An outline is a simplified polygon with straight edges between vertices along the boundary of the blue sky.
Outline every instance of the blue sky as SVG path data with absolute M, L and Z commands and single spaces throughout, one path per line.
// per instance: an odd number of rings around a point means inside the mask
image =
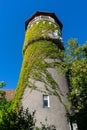
M 14 89 L 16 88 L 19 77 L 22 61 L 22 49 L 24 40 L 25 30 L 25 22 L 31 15 L 37 11 L 54 12 L 63 24 L 63 29 L 62 34 L 64 42 L 65 45 L 67 41 L 70 38 L 77 38 L 79 43 L 82 44 L 86 42 L 87 40 L 87 0 L 59 0 L 61 1 L 57 0 L 0 0 L 0 81 L 4 81 L 6 82 L 6 86 L 5 89 Z

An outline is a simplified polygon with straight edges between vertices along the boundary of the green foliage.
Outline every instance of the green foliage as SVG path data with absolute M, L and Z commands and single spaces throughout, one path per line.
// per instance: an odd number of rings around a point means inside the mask
M 0 84 L 0 88 L 2 88 L 6 85 L 4 81 L 1 81 Z
M 48 21 L 41 20 L 37 23 L 35 23 L 30 26 L 32 27 L 29 27 L 26 31 L 24 43 L 24 47 L 23 48 L 25 47 L 27 43 L 33 39 L 38 38 L 42 36 L 43 37 L 47 37 L 48 36 L 49 38 L 49 33 L 53 31 L 54 33 L 55 30 L 59 30 L 58 25 L 57 27 L 55 24 L 51 23 L 50 25 Z M 61 32 L 59 31 L 58 32 L 59 34 L 57 35 L 61 36 Z
M 86 58 L 87 56 L 87 41 L 83 46 L 83 53 L 84 51 Z
M 18 112 L 10 110 L 9 111 L 7 110 L 3 110 L 2 120 L 0 124 L 0 130 L 34 130 L 35 125 L 34 114 L 35 113 L 30 114 L 28 111 L 28 109 L 24 111 L 23 108 L 20 108 Z
M 56 127 L 53 125 L 48 125 L 46 120 L 46 124 L 41 123 L 41 128 L 37 128 L 36 130 L 56 130 Z
M 1 123 L 3 113 L 3 109 L 4 111 L 8 109 L 9 109 L 11 105 L 11 101 L 7 101 L 6 98 L 6 92 L 2 90 L 0 90 L 0 121 Z
M 72 103 L 72 105 L 73 115 L 69 115 L 73 118 L 72 120 L 76 121 L 78 124 L 79 130 L 84 130 L 82 129 L 86 130 L 87 128 L 85 124 L 86 123 L 82 123 L 86 120 L 87 120 L 87 114 L 86 116 L 87 112 L 87 43 L 83 44 L 82 46 L 77 43 L 79 42 L 75 39 L 70 39 L 68 42 L 68 43 L 65 54 L 65 60 L 63 64 L 61 65 L 64 67 L 67 74 L 68 79 L 70 87 L 70 90 L 69 99 Z
M 87 62 L 86 51 L 84 51 L 84 47 L 86 48 L 87 45 L 85 44 L 82 46 L 79 45 L 76 39 L 71 39 L 68 41 L 68 45 L 65 55 L 65 61 L 64 65 L 65 63 L 67 68 L 66 71 L 67 69 L 67 74 L 70 84 L 70 93 L 69 98 L 72 102 L 73 100 L 73 109 L 76 111 L 74 112 L 79 112 L 81 108 L 82 110 L 87 104 L 87 87 L 86 89 L 87 83 Z
M 18 85 L 16 91 L 15 97 L 13 102 L 13 106 L 15 109 L 20 102 L 21 97 L 22 99 L 22 95 L 24 91 L 24 89 L 28 86 L 32 88 L 30 89 L 36 89 L 36 86 L 29 81 L 27 80 L 30 78 L 41 81 L 45 83 L 46 89 L 48 88 L 48 84 L 50 84 L 51 88 L 52 88 L 54 93 L 55 93 L 54 88 L 56 88 L 56 83 L 47 71 L 47 67 L 52 65 L 53 66 L 55 67 L 59 65 L 55 61 L 54 64 L 49 64 L 44 61 L 45 58 L 51 58 L 56 59 L 61 57 L 60 53 L 58 49 L 55 44 L 50 41 L 44 40 L 39 40 L 41 41 L 34 42 L 28 46 L 28 47 L 25 52 L 23 61 L 22 66 L 22 67 L 19 80 Z M 43 74 L 45 74 L 45 78 L 44 76 Z M 48 82 L 46 82 L 47 79 Z M 45 79 L 46 77 L 46 80 Z
M 6 96 L 5 98 L 6 94 L 5 91 L 1 90 L 0 91 L 0 115 L 1 117 L 2 109 L 7 105 Z M 3 81 L 1 82 L 0 83 L 0 88 L 3 88 L 5 86 L 5 82 Z
M 80 60 L 76 61 L 74 61 L 71 66 L 70 71 L 69 79 L 70 81 L 71 91 L 70 95 L 70 99 L 73 100 L 74 106 L 72 107 L 76 109 L 74 110 L 78 112 L 79 110 L 84 108 L 87 104 L 87 87 L 86 89 L 87 83 L 87 61 L 85 60 L 78 61 Z
M 5 95 L 6 95 L 5 91 L 1 90 L 0 91 L 0 102 L 5 101 L 6 100 Z
M 0 123 L 0 130 L 56 130 L 55 126 L 54 125 L 50 125 L 50 127 L 46 122 L 46 125 L 42 124 L 41 125 L 40 129 L 38 126 L 37 128 L 35 123 L 36 123 L 35 117 L 34 119 L 35 112 L 30 113 L 28 109 L 24 110 L 23 109 L 22 107 L 17 110 L 19 111 L 14 111 L 10 109 L 11 110 L 3 110 L 2 121 Z
M 48 87 L 49 83 L 52 89 L 53 89 L 53 93 L 57 93 L 54 91 L 54 87 L 55 89 L 57 85 L 56 83 L 53 79 L 49 73 L 48 73 L 46 68 L 50 66 L 54 66 L 56 68 L 57 64 L 56 62 L 52 64 L 49 64 L 44 61 L 45 57 L 46 58 L 58 59 L 56 58 L 62 59 L 62 54 L 57 47 L 58 46 L 60 46 L 60 41 L 57 40 L 59 39 L 56 39 L 50 36 L 51 34 L 58 33 L 58 36 L 61 36 L 61 32 L 59 27 L 55 24 L 46 20 L 39 20 L 39 21 L 34 23 L 28 28 L 27 29 L 25 33 L 25 37 L 23 49 L 23 54 L 24 56 L 21 71 L 17 87 L 15 97 L 13 101 L 13 105 L 12 106 L 14 110 L 19 104 L 22 97 L 24 91 L 27 86 L 28 86 L 32 89 L 37 89 L 34 83 L 30 82 L 29 79 L 30 78 L 32 79 L 41 81 L 45 83 L 45 88 L 48 89 Z M 55 43 L 56 41 L 58 45 L 55 45 Z
M 5 100 L 5 95 L 6 95 L 5 91 L 0 90 L 0 102 Z M 1 81 L 0 84 L 0 89 L 4 87 L 6 85 L 4 81 Z
M 79 45 L 77 39 L 70 39 L 69 41 L 68 39 L 67 49 L 66 47 L 65 56 L 65 62 L 70 63 L 76 60 L 79 60 L 84 59 L 85 54 L 83 50 L 83 47 Z

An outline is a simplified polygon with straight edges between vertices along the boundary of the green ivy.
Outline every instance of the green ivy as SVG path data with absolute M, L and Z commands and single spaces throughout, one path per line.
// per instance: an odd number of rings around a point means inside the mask
M 33 43 L 29 45 L 25 52 L 24 56 L 21 70 L 19 80 L 17 87 L 13 105 L 13 107 L 16 107 L 20 102 L 20 100 L 22 97 L 24 90 L 26 87 L 27 86 L 31 87 L 33 89 L 37 88 L 31 83 L 29 83 L 28 79 L 29 77 L 34 79 L 37 80 L 44 82 L 46 86 L 46 90 L 49 82 L 49 84 L 54 91 L 57 85 L 53 78 L 51 76 L 48 72 L 46 68 L 52 66 L 52 68 L 53 66 L 54 68 L 57 63 L 56 62 L 52 63 L 52 65 L 47 63 L 47 62 L 44 61 L 45 58 L 50 58 L 57 59 L 55 58 L 59 57 L 59 53 L 58 49 L 55 44 L 50 41 L 43 40 L 39 41 Z M 47 83 L 44 79 L 42 75 L 43 72 L 44 74 L 45 72 Z
M 50 35 L 48 35 L 49 33 L 50 32 L 54 32 L 55 30 L 59 30 L 58 33 L 59 36 L 61 36 L 61 33 L 59 28 L 57 28 L 59 27 L 54 24 L 53 23 L 49 24 L 49 21 L 45 21 L 45 22 L 44 24 L 44 20 L 40 20 L 39 23 L 35 23 L 30 26 L 32 27 L 30 27 L 26 30 L 24 44 L 23 50 L 27 44 L 28 43 L 33 39 L 34 39 L 38 38 L 42 36 L 42 37 L 46 37 Z
M 59 50 L 58 46 L 60 43 L 56 38 L 56 42 L 55 39 L 50 38 L 49 33 L 52 32 L 56 32 L 54 31 L 58 30 L 58 35 L 61 36 L 61 34 L 60 30 L 57 25 L 56 25 L 53 23 L 49 23 L 49 21 L 40 20 L 38 23 L 33 23 L 26 31 L 24 43 L 23 50 L 23 61 L 22 66 L 18 83 L 15 96 L 14 98 L 12 107 L 15 108 L 21 103 L 20 101 L 24 92 L 25 88 L 28 86 L 33 89 L 37 89 L 37 88 L 34 83 L 33 83 L 27 80 L 30 78 L 31 78 L 37 81 L 38 80 L 45 83 L 45 87 L 47 91 L 48 89 L 50 94 L 51 93 L 55 94 L 55 91 L 58 85 L 57 84 L 49 73 L 48 74 L 47 67 L 51 67 L 55 68 L 59 67 L 59 63 L 55 62 L 48 64 L 50 63 L 45 62 L 44 58 L 58 59 L 56 58 L 62 59 L 61 52 Z M 52 87 L 51 88 L 51 90 L 49 90 L 48 86 Z M 57 45 L 55 44 L 57 41 Z M 46 75 L 45 76 L 45 77 L 42 76 Z

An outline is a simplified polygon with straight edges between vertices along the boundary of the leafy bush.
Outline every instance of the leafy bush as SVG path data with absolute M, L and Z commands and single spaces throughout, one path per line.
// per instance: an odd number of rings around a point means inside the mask
M 3 110 L 2 113 L 3 111 L 2 118 L 2 119 L 0 123 L 0 130 L 56 130 L 56 128 L 52 125 L 50 125 L 50 126 L 46 124 L 47 125 L 41 124 L 41 127 L 39 128 L 35 126 L 36 121 L 34 117 L 35 113 L 35 112 L 30 113 L 28 109 L 24 110 L 23 110 L 22 106 L 17 112 L 15 111 L 13 111 L 9 109 L 6 111 Z

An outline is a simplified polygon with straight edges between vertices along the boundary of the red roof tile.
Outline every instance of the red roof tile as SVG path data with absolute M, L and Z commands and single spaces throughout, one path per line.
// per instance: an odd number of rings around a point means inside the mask
M 15 90 L 4 90 L 6 93 L 6 99 L 8 100 L 12 100 L 14 98 Z

